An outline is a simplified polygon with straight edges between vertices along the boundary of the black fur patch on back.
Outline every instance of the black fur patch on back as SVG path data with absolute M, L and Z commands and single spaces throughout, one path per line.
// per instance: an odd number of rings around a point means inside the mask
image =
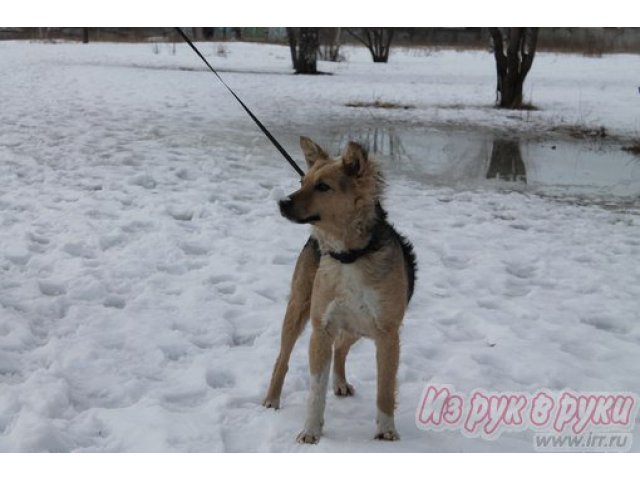
M 396 231 L 394 227 L 387 222 L 387 213 L 379 202 L 376 205 L 376 212 L 379 218 L 389 225 L 393 237 L 399 244 L 402 250 L 404 260 L 408 286 L 407 299 L 407 304 L 411 300 L 414 290 L 417 268 L 417 259 L 412 245 L 408 238 Z

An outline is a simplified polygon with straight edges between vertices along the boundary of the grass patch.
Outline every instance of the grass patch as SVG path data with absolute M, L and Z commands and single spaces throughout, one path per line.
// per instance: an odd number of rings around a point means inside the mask
M 589 139 L 593 140 L 604 139 L 609 136 L 604 126 L 596 127 L 589 127 L 581 125 L 563 125 L 561 126 L 551 128 L 550 130 L 570 135 L 570 137 L 581 140 L 585 140 Z
M 496 105 L 495 108 L 502 110 L 509 111 L 507 110 L 520 111 L 537 111 L 540 109 L 534 105 L 530 103 L 522 103 L 520 106 L 511 108 L 503 107 L 499 106 L 501 105 Z
M 532 111 L 539 111 L 539 108 L 534 105 L 530 103 L 524 103 L 515 110 Z
M 372 102 L 349 102 L 344 105 L 348 107 L 361 108 L 370 108 L 393 109 L 402 109 L 406 110 L 416 108 L 411 105 L 406 105 L 378 100 Z
M 626 152 L 630 153 L 634 155 L 640 156 L 640 141 L 636 141 L 630 145 L 622 147 L 622 150 Z

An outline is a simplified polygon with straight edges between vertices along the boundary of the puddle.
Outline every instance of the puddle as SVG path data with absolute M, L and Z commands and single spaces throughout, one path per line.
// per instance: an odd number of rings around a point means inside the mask
M 580 204 L 597 204 L 607 208 L 640 213 L 640 158 L 621 149 L 620 145 L 603 141 L 579 141 L 556 139 L 545 141 L 499 137 L 470 131 L 454 130 L 446 131 L 430 129 L 395 129 L 370 127 L 354 130 L 347 129 L 321 133 L 315 139 L 336 154 L 344 148 L 348 141 L 357 141 L 368 147 L 384 165 L 389 175 L 402 175 L 430 185 L 449 186 L 459 189 L 489 188 L 524 191 Z

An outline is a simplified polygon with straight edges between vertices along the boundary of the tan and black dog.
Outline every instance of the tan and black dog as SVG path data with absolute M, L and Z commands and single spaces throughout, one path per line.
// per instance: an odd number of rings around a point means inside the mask
M 280 352 L 275 364 L 269 389 L 264 402 L 265 407 L 279 408 L 280 396 L 292 349 L 309 318 L 313 321 L 309 353 L 311 385 L 306 422 L 297 440 L 302 443 L 318 443 L 323 424 L 326 393 L 333 346 L 333 385 L 336 396 L 350 396 L 355 392 L 345 377 L 345 361 L 350 347 L 362 336 L 373 339 L 376 345 L 377 373 L 377 439 L 394 440 L 399 438 L 394 421 L 396 380 L 399 358 L 399 329 L 414 288 L 416 262 L 411 244 L 388 223 L 381 203 L 384 181 L 376 163 L 359 144 L 350 143 L 340 158 L 332 159 L 323 149 L 304 136 L 300 141 L 308 167 L 300 189 L 279 203 L 282 215 L 293 222 L 313 225 L 312 234 L 298 258 L 292 281 L 291 295 L 287 308 L 282 331 Z

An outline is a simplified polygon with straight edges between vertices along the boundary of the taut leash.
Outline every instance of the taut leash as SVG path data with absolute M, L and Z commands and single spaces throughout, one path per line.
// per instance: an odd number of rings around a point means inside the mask
M 252 112 L 247 106 L 229 86 L 225 82 L 215 69 L 210 64 L 200 52 L 180 27 L 175 27 L 177 32 L 202 60 L 239 103 L 260 129 L 296 172 L 302 177 L 304 177 L 304 172 L 292 158 L 284 148 L 262 123 Z

